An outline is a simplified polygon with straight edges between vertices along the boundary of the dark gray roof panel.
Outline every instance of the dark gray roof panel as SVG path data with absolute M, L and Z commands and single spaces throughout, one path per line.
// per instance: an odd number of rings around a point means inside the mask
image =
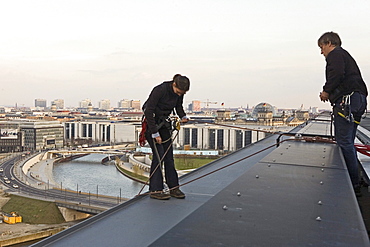
M 44 240 L 33 246 L 43 246 L 174 246 L 369 246 L 368 237 L 341 153 L 335 144 L 287 141 L 278 148 L 264 149 L 276 142 L 277 134 L 209 164 L 181 178 L 182 189 L 186 194 L 186 198 L 182 200 L 172 198 L 167 201 L 152 200 L 147 196 L 141 196 L 108 210 Z M 327 125 L 321 123 L 312 129 L 321 135 L 327 131 Z M 201 177 L 218 169 L 222 169 L 205 177 Z
M 270 137 L 217 160 L 193 172 L 187 174 L 180 179 L 180 184 L 184 184 L 195 179 L 201 178 L 185 185 L 181 188 L 187 196 L 184 200 L 180 200 L 172 198 L 168 201 L 160 201 L 151 199 L 147 196 L 139 197 L 117 206 L 80 223 L 68 229 L 35 244 L 32 246 L 87 246 L 91 247 L 98 246 L 147 246 L 164 234 L 215 195 L 221 191 L 238 177 L 248 170 L 261 159 L 269 153 L 273 151 L 274 147 L 266 149 L 267 147 L 275 144 L 276 136 L 270 136 Z M 246 157 L 259 151 L 259 153 L 245 160 Z M 235 164 L 224 169 L 221 168 L 234 162 Z M 213 173 L 205 177 L 199 178 L 211 172 Z M 222 169 L 215 173 L 214 170 Z
M 342 185 L 351 183 L 346 169 L 322 169 L 321 167 L 296 164 L 285 164 L 281 161 L 279 164 L 259 163 L 219 193 L 213 197 L 198 209 L 150 246 L 292 246 L 367 246 L 368 238 L 354 194 L 351 187 Z M 307 147 L 311 146 L 309 154 L 314 157 L 317 151 L 313 143 L 293 143 L 292 146 L 307 146 L 302 151 L 307 152 Z M 327 149 L 337 149 L 333 144 Z M 340 156 L 328 161 L 340 160 Z M 296 152 L 297 157 L 303 153 Z
M 262 159 L 261 162 L 264 162 L 272 164 L 287 164 L 292 165 L 296 164 L 300 165 L 313 166 L 323 168 L 342 168 L 341 153 L 338 148 L 332 148 L 333 144 L 327 143 L 316 143 L 313 145 L 309 145 L 305 142 L 298 141 L 286 141 L 283 143 L 271 153 Z M 315 153 L 312 153 L 312 150 L 315 150 Z

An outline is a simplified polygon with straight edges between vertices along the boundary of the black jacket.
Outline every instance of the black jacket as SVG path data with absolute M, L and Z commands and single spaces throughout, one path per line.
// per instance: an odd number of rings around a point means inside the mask
M 182 106 L 183 102 L 183 96 L 184 95 L 180 96 L 174 93 L 172 86 L 173 81 L 167 81 L 153 88 L 147 100 L 144 104 L 142 109 L 147 120 L 148 126 L 148 131 L 152 134 L 157 133 L 158 129 L 157 125 L 167 117 L 175 110 L 177 115 L 182 118 L 186 115 Z
M 338 98 L 342 96 L 350 93 L 356 91 L 367 96 L 368 94 L 367 88 L 365 83 L 362 78 L 361 73 L 355 61 L 349 53 L 341 47 L 337 47 L 329 53 L 326 58 L 326 82 L 323 88 L 325 92 L 329 93 L 329 99 L 331 103 L 334 103 Z

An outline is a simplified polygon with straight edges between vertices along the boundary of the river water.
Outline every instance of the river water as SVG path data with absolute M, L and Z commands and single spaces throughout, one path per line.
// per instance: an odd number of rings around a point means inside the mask
M 143 186 L 143 184 L 133 181 L 125 176 L 117 170 L 113 162 L 109 162 L 109 164 L 101 164 L 101 160 L 107 155 L 97 154 L 91 154 L 72 161 L 54 165 L 53 172 L 53 176 L 55 181 L 64 188 L 72 190 L 95 194 L 126 198 L 132 198 L 139 193 Z M 144 192 L 149 189 L 144 188 Z

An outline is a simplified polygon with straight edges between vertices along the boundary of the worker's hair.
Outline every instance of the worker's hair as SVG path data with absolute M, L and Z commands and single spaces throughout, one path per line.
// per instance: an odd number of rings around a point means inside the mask
M 190 80 L 185 76 L 179 75 L 181 74 L 176 74 L 175 76 L 174 74 L 173 81 L 178 89 L 185 91 L 188 91 L 190 87 Z
M 318 40 L 318 44 L 319 46 L 324 44 L 328 44 L 330 43 L 336 47 L 340 47 L 342 43 L 340 38 L 338 34 L 334 32 L 325 32 Z

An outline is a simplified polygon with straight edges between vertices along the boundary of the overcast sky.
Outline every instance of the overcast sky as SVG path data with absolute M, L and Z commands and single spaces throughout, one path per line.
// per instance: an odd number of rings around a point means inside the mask
M 191 87 L 185 98 L 186 105 L 193 100 L 223 102 L 225 107 L 254 106 L 261 102 L 266 102 L 281 108 L 298 108 L 303 104 L 305 109 L 311 107 L 330 108 L 329 104 L 320 102 L 318 96 L 324 82 L 325 61 L 317 45 L 317 38 L 326 31 L 337 31 L 342 39 L 342 45 L 357 61 L 365 81 L 370 83 L 370 0 L 333 1 L 264 0 L 102 0 L 13 0 L 0 2 L 1 37 L 0 42 L 0 105 L 34 106 L 34 99 L 41 98 L 48 100 L 65 99 L 65 106 L 77 106 L 80 101 L 87 98 L 91 99 L 95 107 L 101 99 L 109 99 L 115 108 L 120 99 L 132 99 L 145 101 L 152 88 L 156 85 L 178 73 L 188 76 L 191 82 Z

